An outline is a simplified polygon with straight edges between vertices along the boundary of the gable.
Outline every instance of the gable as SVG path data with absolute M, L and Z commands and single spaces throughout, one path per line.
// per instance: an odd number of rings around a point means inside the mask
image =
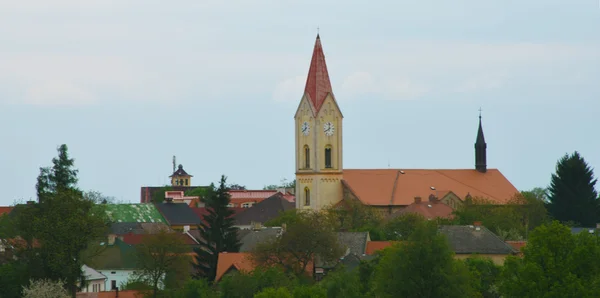
M 339 106 L 336 101 L 334 96 L 333 93 L 328 93 L 320 109 L 317 114 L 317 117 L 330 116 L 335 116 L 343 118 L 340 107 Z
M 458 198 L 463 198 L 468 194 L 474 197 L 487 198 L 499 204 L 504 204 L 519 192 L 497 169 L 490 169 L 485 173 L 481 173 L 473 169 L 451 169 L 447 170 L 425 169 L 344 169 L 343 175 L 345 184 L 360 201 L 364 204 L 380 206 L 388 206 L 392 205 L 403 206 L 410 205 L 416 196 L 427 198 L 432 194 L 439 196 L 452 191 Z
M 316 114 L 316 109 L 313 104 L 309 97 L 310 95 L 306 92 L 302 97 L 299 104 L 294 117 L 296 119 L 302 116 L 302 112 L 306 111 L 310 114 L 309 115 L 314 117 Z

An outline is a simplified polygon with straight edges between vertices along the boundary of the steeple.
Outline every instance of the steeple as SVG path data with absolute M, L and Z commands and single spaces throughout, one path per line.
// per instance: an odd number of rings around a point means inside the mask
M 477 171 L 484 173 L 487 171 L 487 165 L 486 154 L 487 144 L 486 144 L 482 127 L 481 115 L 481 111 L 480 109 L 479 120 L 479 124 L 477 136 L 475 146 L 475 166 Z
M 332 89 L 321 43 L 319 33 L 317 35 L 311 62 L 305 88 L 305 93 L 309 96 L 311 101 L 317 112 L 319 111 L 328 93 L 332 93 Z

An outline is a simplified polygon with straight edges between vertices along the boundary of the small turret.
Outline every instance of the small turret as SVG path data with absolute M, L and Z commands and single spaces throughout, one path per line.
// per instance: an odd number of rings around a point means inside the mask
M 184 170 L 182 165 L 180 164 L 178 167 L 170 177 L 172 186 L 190 186 L 191 184 L 191 179 L 192 175 L 190 175 Z

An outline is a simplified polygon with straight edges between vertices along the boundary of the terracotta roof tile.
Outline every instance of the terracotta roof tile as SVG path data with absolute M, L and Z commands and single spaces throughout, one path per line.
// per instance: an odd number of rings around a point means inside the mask
M 343 182 L 364 204 L 383 206 L 396 205 L 406 206 L 411 204 L 416 196 L 428 198 L 430 194 L 442 194 L 451 191 L 461 198 L 469 194 L 473 197 L 483 197 L 500 203 L 504 203 L 513 197 L 519 191 L 496 169 L 489 169 L 485 174 L 472 169 L 350 169 L 345 169 L 343 173 L 344 177 Z M 430 190 L 433 186 L 437 190 Z
M 249 272 L 253 270 L 256 266 L 250 257 L 250 253 L 219 253 L 218 262 L 215 281 L 219 281 L 228 270 L 232 267 L 239 271 L 245 272 Z
M 4 214 L 7 214 L 11 212 L 14 207 L 6 207 L 2 206 L 1 208 L 0 206 L 0 216 Z
M 394 243 L 390 241 L 369 241 L 368 243 L 367 241 L 366 254 L 368 255 L 372 255 L 376 253 L 376 252 L 384 249 L 392 245 Z
M 323 51 L 319 35 L 317 35 L 310 66 L 305 88 L 305 94 L 307 94 L 315 109 L 315 113 L 319 111 L 328 93 L 332 93 L 332 89 Z
M 398 211 L 390 215 L 390 218 L 394 218 L 407 213 L 416 213 L 421 215 L 428 219 L 443 218 L 453 218 L 452 212 L 454 211 L 451 207 L 439 201 L 435 202 L 425 201 L 418 203 L 414 202 L 405 208 Z

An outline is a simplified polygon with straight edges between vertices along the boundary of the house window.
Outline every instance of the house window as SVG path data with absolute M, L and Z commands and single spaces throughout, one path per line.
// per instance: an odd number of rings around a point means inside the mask
M 253 203 L 251 202 L 247 203 L 245 203 L 241 204 L 241 207 L 244 208 L 248 208 L 252 207 Z
M 331 155 L 332 153 L 332 149 L 330 145 L 327 145 L 325 149 L 325 168 L 332 168 L 332 159 Z
M 185 185 L 188 186 L 189 184 L 189 182 L 187 178 L 185 180 Z
M 308 169 L 310 168 L 310 150 L 307 144 L 304 146 L 305 168 Z
M 305 198 L 305 206 L 310 206 L 310 189 L 307 187 L 306 186 L 304 190 Z
M 111 290 L 115 290 L 117 286 L 116 281 L 117 280 L 111 280 Z
M 231 207 L 229 208 L 234 207 L 234 204 L 230 203 L 226 206 L 229 207 Z

